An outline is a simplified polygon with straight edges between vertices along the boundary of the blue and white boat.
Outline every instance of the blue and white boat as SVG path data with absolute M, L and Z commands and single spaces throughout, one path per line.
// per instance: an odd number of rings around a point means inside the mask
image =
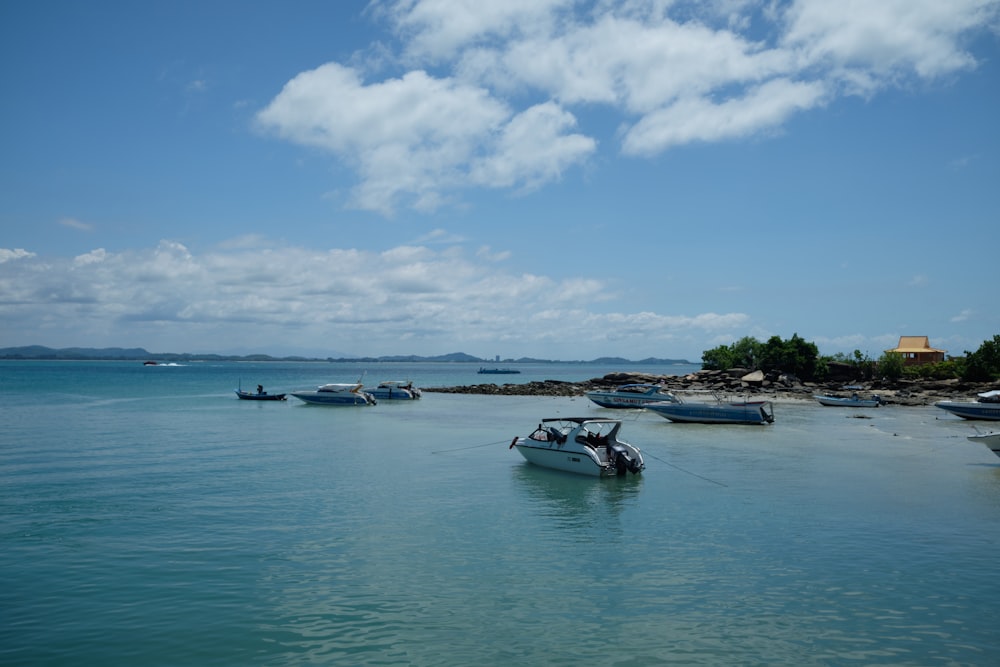
M 934 405 L 964 419 L 975 420 L 983 420 L 1000 421 L 1000 389 L 978 394 L 978 399 L 972 402 L 939 401 Z
M 332 383 L 319 386 L 316 390 L 291 392 L 291 395 L 309 404 L 328 405 L 376 405 L 376 399 L 369 393 L 364 391 L 361 382 L 357 383 Z
M 412 400 L 421 398 L 422 394 L 421 390 L 413 386 L 412 381 L 386 381 L 379 383 L 377 387 L 365 391 L 370 394 L 377 400 Z
M 858 393 L 854 393 L 848 397 L 824 395 L 814 395 L 814 397 L 821 405 L 833 407 L 852 407 L 856 408 L 860 407 L 867 408 L 878 407 L 884 402 L 879 395 L 874 394 L 869 398 L 862 398 Z
M 645 408 L 673 422 L 716 424 L 769 424 L 774 422 L 773 405 L 768 401 L 718 401 L 714 403 L 700 402 L 685 402 L 675 396 L 675 402 L 648 403 Z
M 526 461 L 539 466 L 597 477 L 618 475 L 637 474 L 644 469 L 644 461 L 640 449 L 617 437 L 623 421 L 610 419 L 572 418 L 545 418 L 528 437 L 515 437 L 508 448 L 516 448 Z
M 606 408 L 641 408 L 652 402 L 676 401 L 675 397 L 664 385 L 658 384 L 630 383 L 621 385 L 612 390 L 597 390 L 586 392 L 586 397 L 599 406 Z

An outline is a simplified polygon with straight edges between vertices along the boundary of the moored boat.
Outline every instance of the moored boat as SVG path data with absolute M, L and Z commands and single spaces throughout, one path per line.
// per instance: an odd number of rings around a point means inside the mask
M 618 437 L 622 424 L 622 420 L 581 418 L 552 418 L 543 420 L 528 437 L 515 437 L 508 448 L 516 448 L 526 461 L 539 466 L 597 477 L 617 475 L 637 474 L 644 469 L 644 461 L 640 449 Z
M 640 408 L 651 402 L 676 401 L 675 397 L 664 385 L 658 384 L 632 383 L 621 385 L 612 390 L 597 390 L 586 392 L 586 397 L 599 406 L 606 408 Z
M 673 422 L 713 424 L 769 424 L 774 422 L 773 405 L 768 401 L 725 401 L 719 400 L 715 403 L 699 402 L 686 402 L 675 396 L 675 402 L 667 402 L 649 403 L 643 407 Z
M 311 391 L 306 390 L 291 392 L 291 395 L 309 404 L 328 405 L 375 405 L 377 400 L 369 393 L 364 391 L 361 383 L 331 383 L 322 385 Z
M 855 393 L 848 397 L 824 395 L 814 395 L 814 399 L 818 401 L 821 405 L 832 407 L 862 407 L 866 408 L 879 407 L 883 402 L 880 396 L 874 394 L 869 398 L 862 398 L 859 394 Z
M 992 432 L 990 433 L 967 436 L 968 440 L 982 444 L 989 448 L 993 453 L 1000 457 L 1000 432 Z
M 272 394 L 265 391 L 262 386 L 258 384 L 256 392 L 245 391 L 240 388 L 234 390 L 240 400 L 269 401 L 282 401 L 286 400 L 286 393 L 278 393 Z
M 477 374 L 519 374 L 522 372 L 520 370 L 508 368 L 488 368 L 480 367 Z
M 421 390 L 413 386 L 412 381 L 384 381 L 374 388 L 364 390 L 376 399 L 403 400 L 412 400 L 421 398 L 422 394 Z
M 1000 389 L 987 392 L 979 393 L 976 401 L 963 402 L 953 401 L 938 401 L 934 405 L 955 415 L 970 420 L 983 420 L 1000 421 Z

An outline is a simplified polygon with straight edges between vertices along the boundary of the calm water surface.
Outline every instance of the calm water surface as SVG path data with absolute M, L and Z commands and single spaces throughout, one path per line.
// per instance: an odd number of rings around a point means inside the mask
M 563 364 L 529 369 L 521 376 L 479 376 L 467 365 L 213 364 L 161 367 L 105 362 L 0 362 L 0 618 L 0 663 L 14 665 L 723 665 L 1000 665 L 1000 584 L 992 569 L 1000 542 L 1000 458 L 964 438 L 974 427 L 931 407 L 848 411 L 805 403 L 776 405 L 776 423 L 766 427 L 681 425 L 645 413 L 604 411 L 585 399 L 473 396 L 427 393 L 420 402 L 382 402 L 367 409 L 237 401 L 231 390 L 239 384 L 282 391 L 356 379 L 411 379 L 421 386 L 556 379 L 581 380 L 622 369 Z M 648 469 L 639 477 L 597 480 L 531 467 L 507 445 L 547 416 L 621 416 L 624 436 L 645 451 Z

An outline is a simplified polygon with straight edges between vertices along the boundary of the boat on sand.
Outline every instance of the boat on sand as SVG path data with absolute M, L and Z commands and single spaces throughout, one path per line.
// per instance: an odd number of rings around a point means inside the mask
M 875 394 L 868 398 L 862 398 L 858 393 L 854 393 L 848 397 L 825 395 L 814 395 L 814 399 L 818 401 L 821 405 L 832 407 L 859 407 L 868 408 L 879 407 L 883 402 L 880 396 Z
M 586 397 L 599 406 L 606 408 L 640 408 L 651 402 L 673 401 L 677 399 L 663 384 L 632 383 L 621 385 L 612 390 L 597 390 L 586 392 Z
M 714 403 L 702 402 L 686 402 L 675 396 L 675 402 L 660 402 L 646 404 L 644 408 L 674 422 L 713 424 L 769 424 L 774 422 L 773 405 L 768 401 L 752 401 L 748 400 L 728 401 L 718 400 Z
M 990 432 L 992 433 L 978 434 L 966 437 L 968 440 L 985 445 L 987 447 L 1000 458 L 1000 432 Z
M 977 395 L 977 400 L 968 402 L 944 401 L 935 402 L 935 406 L 968 420 L 983 420 L 1000 421 L 1000 389 L 981 393 Z

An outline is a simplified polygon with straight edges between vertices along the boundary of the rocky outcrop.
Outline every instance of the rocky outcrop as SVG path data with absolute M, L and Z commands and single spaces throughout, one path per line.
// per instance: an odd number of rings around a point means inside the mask
M 814 394 L 849 395 L 854 391 L 863 394 L 878 393 L 887 404 L 906 405 L 929 405 L 939 400 L 971 400 L 979 393 L 1000 388 L 1000 383 L 970 383 L 957 380 L 911 380 L 863 382 L 840 377 L 835 381 L 822 382 L 803 382 L 791 374 L 751 372 L 747 369 L 730 369 L 725 371 L 704 370 L 683 376 L 622 372 L 580 382 L 549 380 L 517 384 L 483 384 L 453 387 L 422 388 L 427 392 L 494 395 L 583 396 L 587 391 L 612 388 L 625 383 L 662 383 L 669 389 L 678 393 L 703 391 L 716 392 L 723 395 L 747 395 L 764 397 L 774 400 L 811 400 Z

